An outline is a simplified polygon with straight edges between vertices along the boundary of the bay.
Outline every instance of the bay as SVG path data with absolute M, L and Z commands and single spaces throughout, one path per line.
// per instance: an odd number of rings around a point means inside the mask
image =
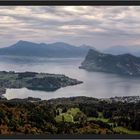
M 16 98 L 20 98 L 35 97 L 43 99 L 47 99 L 63 97 L 84 96 L 99 98 L 105 98 L 119 96 L 140 96 L 140 78 L 136 78 L 124 77 L 118 75 L 100 72 L 89 72 L 85 70 L 81 69 L 78 68 L 83 60 L 83 58 L 45 58 L 29 57 L 7 56 L 0 56 L 0 71 L 10 71 L 23 72 L 27 71 L 38 72 L 50 73 L 59 74 L 64 74 L 72 78 L 75 78 L 84 82 L 83 84 L 61 88 L 53 92 L 36 91 L 25 89 L 27 88 L 17 89 L 7 89 L 6 94 L 3 95 L 8 99 Z

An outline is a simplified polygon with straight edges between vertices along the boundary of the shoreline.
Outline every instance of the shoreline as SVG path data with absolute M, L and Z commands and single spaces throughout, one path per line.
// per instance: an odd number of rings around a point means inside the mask
M 13 100 L 20 101 L 28 101 L 33 102 L 48 101 L 48 102 L 61 100 L 63 101 L 71 99 L 75 100 L 79 98 L 86 98 L 90 100 L 91 98 L 91 100 L 94 99 L 100 101 L 104 101 L 110 103 L 116 102 L 129 103 L 136 103 L 140 102 L 140 96 L 118 96 L 106 98 L 97 98 L 95 97 L 81 96 L 65 97 L 54 98 L 46 100 L 40 99 L 42 98 L 32 97 L 30 96 L 26 98 L 16 98 L 8 99 L 4 96 L 2 95 L 4 94 L 0 94 L 0 100 L 15 101 Z

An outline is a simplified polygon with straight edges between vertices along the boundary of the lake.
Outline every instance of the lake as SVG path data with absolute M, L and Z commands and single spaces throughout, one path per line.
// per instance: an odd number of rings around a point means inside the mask
M 64 74 L 69 77 L 79 79 L 77 80 L 81 80 L 85 83 L 77 85 L 65 87 L 53 92 L 49 92 L 37 91 L 29 90 L 25 88 L 19 89 L 7 89 L 6 93 L 4 96 L 8 99 L 16 98 L 20 98 L 35 97 L 43 99 L 48 99 L 62 97 L 83 96 L 93 97 L 98 98 L 104 98 L 118 96 L 131 96 L 140 95 L 140 78 L 133 78 L 123 77 L 113 74 L 98 72 L 89 72 L 85 70 L 81 69 L 78 68 L 83 60 L 82 58 L 50 58 L 52 59 L 46 58 L 26 57 L 4 56 L 0 56 L 0 71 L 10 71 L 23 72 L 27 71 L 38 72 L 50 73 L 59 74 Z

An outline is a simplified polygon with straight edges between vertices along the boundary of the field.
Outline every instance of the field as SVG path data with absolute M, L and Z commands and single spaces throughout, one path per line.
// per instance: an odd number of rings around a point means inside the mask
M 58 114 L 55 118 L 56 122 L 63 122 L 61 121 L 68 122 L 73 122 L 74 124 L 75 120 L 74 122 L 74 117 L 75 117 L 77 113 L 82 112 L 78 109 L 80 108 L 71 108 L 66 111 L 68 112 L 63 113 L 62 114 L 60 108 L 59 111 L 59 116 Z
M 120 126 L 118 127 L 113 128 L 113 131 L 119 133 L 133 134 L 140 134 L 140 131 L 137 131 L 129 130 L 126 128 Z
M 101 121 L 105 123 L 108 123 L 109 121 L 109 119 L 103 117 L 103 114 L 100 112 L 98 112 L 98 117 L 97 118 L 95 117 L 88 117 L 88 121 L 93 121 L 91 120 L 97 121 Z

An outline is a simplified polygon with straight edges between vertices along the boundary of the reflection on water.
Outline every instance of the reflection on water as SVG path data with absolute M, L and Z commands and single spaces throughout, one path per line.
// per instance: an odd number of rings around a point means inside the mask
M 54 92 L 49 92 L 35 91 L 29 90 L 25 88 L 19 89 L 7 89 L 6 95 L 5 95 L 8 99 L 15 98 L 25 98 L 30 96 L 34 97 L 38 97 L 42 99 L 47 99 L 60 97 L 81 96 L 85 96 L 101 98 L 105 97 L 124 96 L 136 95 L 140 95 L 140 80 L 139 78 L 135 78 L 121 77 L 117 75 L 113 74 L 104 73 L 98 72 L 88 72 L 82 69 L 77 68 L 83 60 L 81 58 L 77 58 L 57 59 L 59 58 L 53 59 L 44 58 L 16 57 L 12 57 L 0 56 L 0 71 L 4 70 L 9 71 L 28 71 L 43 72 L 47 73 L 64 74 L 72 78 L 75 78 L 84 82 L 83 84 L 62 88 Z

